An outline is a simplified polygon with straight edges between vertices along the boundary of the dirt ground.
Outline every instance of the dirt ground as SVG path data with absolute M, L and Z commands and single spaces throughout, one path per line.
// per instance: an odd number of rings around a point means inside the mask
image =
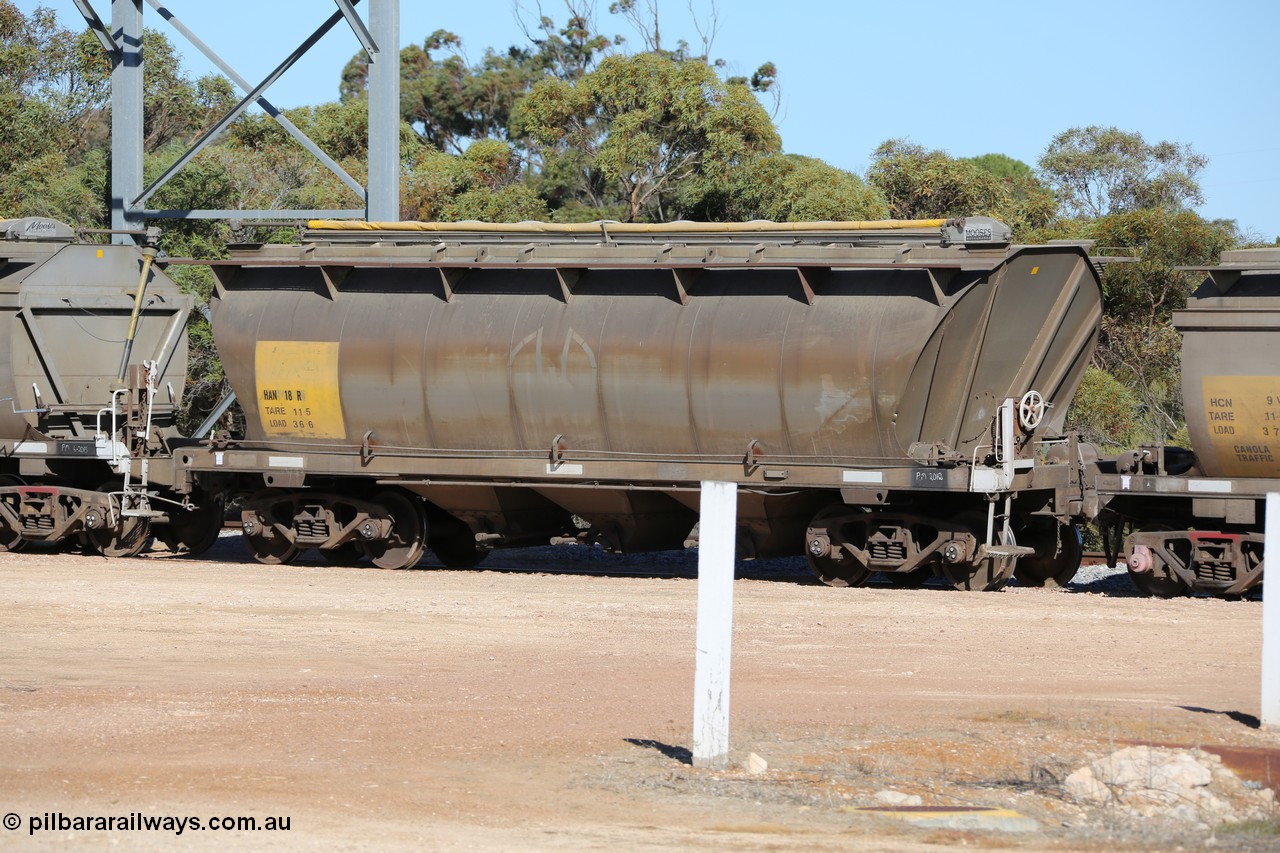
M 1280 735 L 1257 728 L 1261 606 L 1257 601 L 1151 600 L 1085 583 L 1066 590 L 1010 589 L 988 594 L 932 589 L 833 589 L 814 584 L 796 562 L 743 564 L 736 584 L 731 730 L 733 768 L 719 773 L 690 767 L 696 583 L 693 557 L 609 559 L 577 547 L 493 555 L 490 566 L 465 572 L 424 566 L 397 572 L 306 563 L 272 568 L 248 561 L 234 536 L 222 538 L 210 562 L 157 553 L 119 561 L 62 553 L 0 554 L 0 812 L 18 816 L 18 830 L 0 829 L 5 849 L 120 846 L 129 849 L 254 847 L 276 849 L 938 850 L 961 845 L 1026 850 L 1185 849 L 1275 849 L 1280 843 L 1272 823 L 1243 832 L 1142 822 L 1076 807 L 1058 784 L 1073 768 L 1127 744 L 1156 743 L 1238 748 L 1242 774 L 1270 787 Z M 857 811 L 885 789 L 919 796 L 931 806 L 1001 806 L 1036 820 L 1039 830 L 1019 833 L 920 828 Z M 289 818 L 289 831 L 57 829 L 58 818 L 134 815 Z M 753 751 L 769 762 L 767 772 L 751 775 L 742 765 Z M 30 833 L 32 819 L 56 828 Z

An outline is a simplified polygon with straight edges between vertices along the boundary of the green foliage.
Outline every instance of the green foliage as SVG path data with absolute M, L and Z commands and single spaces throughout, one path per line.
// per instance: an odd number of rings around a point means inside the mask
M 459 161 L 468 184 L 477 188 L 495 190 L 513 183 L 520 178 L 520 163 L 515 153 L 510 146 L 495 140 L 481 140 L 471 145 L 463 154 Z
M 753 91 L 766 92 L 772 89 L 777 80 L 778 72 L 776 65 L 771 62 L 765 62 L 754 72 L 748 82 Z M 728 82 L 734 82 L 732 78 Z
M 1172 324 L 1172 312 L 1184 306 L 1188 295 L 1202 281 L 1202 275 L 1175 270 L 1176 266 L 1216 264 L 1221 252 L 1233 244 L 1233 230 L 1222 223 L 1209 223 L 1190 211 L 1168 212 L 1146 209 L 1110 215 L 1081 225 L 1082 235 L 1095 240 L 1103 253 L 1134 256 L 1134 261 L 1108 264 L 1103 276 L 1104 315 L 1101 340 L 1093 361 L 1120 381 L 1140 403 L 1143 440 L 1163 440 L 1186 429 L 1181 390 L 1180 336 Z
M 496 190 L 469 189 L 459 194 L 444 210 L 444 219 L 452 221 L 475 220 L 487 222 L 514 222 L 534 220 L 547 220 L 547 210 L 545 204 L 528 185 L 516 184 Z
M 662 219 L 681 182 L 703 180 L 724 181 L 735 166 L 761 154 L 779 151 L 780 142 L 771 120 L 745 86 L 723 84 L 705 62 L 681 62 L 653 53 L 610 57 L 576 83 L 550 78 L 542 80 L 519 103 L 511 124 L 545 159 L 568 155 L 581 168 L 578 177 L 583 195 L 590 196 L 592 187 L 601 186 L 613 196 L 595 201 L 622 200 L 627 206 L 626 220 Z
M 210 147 L 207 156 L 219 160 L 230 177 L 239 206 L 247 208 L 350 208 L 363 206 L 363 199 L 297 143 L 279 123 L 264 115 L 245 115 L 232 124 L 223 141 Z M 367 103 L 361 99 L 340 103 L 334 102 L 286 111 L 286 117 L 339 164 L 355 181 L 367 180 Z M 407 167 L 418 157 L 423 148 L 422 142 L 407 124 L 401 124 L 401 160 Z
M 401 204 L 404 217 L 410 220 L 433 221 L 441 220 L 445 209 L 462 190 L 461 172 L 456 157 L 430 148 L 422 150 L 418 159 L 411 165 L 402 187 Z
M 954 159 L 942 151 L 929 151 L 921 146 L 900 140 L 887 140 L 876 149 L 867 179 L 885 195 L 892 216 L 901 219 L 945 218 L 977 214 L 994 216 L 1010 202 L 1000 180 L 990 173 L 967 161 Z
M 563 80 L 575 80 L 594 64 L 596 57 L 613 42 L 592 32 L 591 22 L 585 15 L 573 14 L 563 28 L 557 30 L 550 18 L 541 19 L 541 38 L 532 36 L 532 47 L 512 47 L 502 54 L 487 49 L 480 64 L 470 66 L 461 52 L 462 42 L 456 35 L 441 29 L 431 34 L 420 47 L 415 45 L 401 50 L 401 117 L 419 132 L 427 143 L 439 149 L 461 153 L 469 141 L 487 138 L 506 139 L 510 118 L 516 102 L 547 74 Z M 368 87 L 368 58 L 360 52 L 344 68 L 340 90 L 343 102 L 362 98 Z
M 688 0 L 686 6 L 692 26 L 699 36 L 701 45 L 696 50 L 684 39 L 677 40 L 675 49 L 664 46 L 662 21 L 657 0 L 614 0 L 608 7 L 610 14 L 626 19 L 640 39 L 643 52 L 661 55 L 678 62 L 693 61 L 703 63 L 717 69 L 723 69 L 727 63 L 722 59 L 711 59 L 711 49 L 719 24 L 716 0 L 711 0 L 701 19 L 696 9 L 694 0 Z M 779 71 L 773 62 L 764 62 L 749 77 L 737 76 L 726 78 L 726 84 L 748 86 L 754 91 L 762 93 L 770 91 L 776 82 Z M 578 14 L 583 15 L 590 4 L 577 0 Z M 613 43 L 621 45 L 626 40 L 621 36 L 616 36 Z M 576 5 L 574 0 L 567 0 L 570 6 Z
M 334 159 L 340 161 L 347 159 L 366 157 L 368 148 L 368 103 L 357 101 L 344 103 L 331 102 L 312 107 L 306 107 L 289 111 L 288 116 L 309 138 Z
M 93 37 L 87 33 L 79 35 L 58 25 L 54 12 L 41 6 L 28 17 L 22 14 L 10 0 L 0 0 L 0 68 L 5 69 L 0 81 L 0 109 L 20 114 L 24 107 L 37 108 L 43 120 L 39 124 L 43 137 L 10 137 L 14 144 L 36 143 L 37 147 L 13 150 L 40 153 L 52 149 L 66 150 L 80 147 L 94 114 L 106 104 L 109 93 L 110 64 Z
M 1148 208 L 1176 209 L 1201 204 L 1205 201 L 1196 177 L 1208 161 L 1189 146 L 1166 141 L 1148 145 L 1140 133 L 1122 131 L 1114 127 L 1090 126 L 1070 129 L 1055 136 L 1039 161 L 1040 170 L 1055 192 L 1068 215 L 1096 217 L 1119 212 Z
M 547 207 L 531 186 L 521 182 L 519 159 L 509 145 L 495 140 L 484 140 L 473 143 L 460 157 L 425 148 L 409 171 L 402 195 L 402 207 L 407 218 L 428 221 L 478 220 L 492 222 L 509 222 L 547 218 Z
M 1028 164 L 1004 154 L 994 153 L 982 155 L 965 159 L 979 168 L 1005 181 L 1034 178 L 1034 174 L 1032 169 Z
M 537 35 L 526 27 L 526 33 L 535 49 L 533 56 L 533 66 L 544 68 L 546 72 L 561 79 L 576 80 L 586 73 L 610 47 L 621 43 L 621 38 L 610 38 L 595 32 L 596 26 L 592 18 L 590 6 L 581 2 L 566 1 L 569 17 L 563 28 L 558 28 L 553 19 L 541 15 L 537 25 Z M 512 54 L 517 48 L 510 48 L 507 54 Z
M 888 140 L 875 150 L 867 181 L 884 194 L 892 217 L 903 219 L 950 218 L 972 215 L 988 215 L 1005 222 L 1018 234 L 1025 230 L 1042 227 L 1056 217 L 1056 209 L 1048 192 L 1026 176 L 1005 179 L 991 170 L 995 161 L 987 160 L 981 165 L 973 160 L 952 158 L 943 151 L 929 151 L 921 146 L 900 140 Z
M 760 199 L 764 203 L 763 212 L 779 220 L 807 221 L 822 220 L 877 220 L 889 216 L 888 204 L 884 196 L 852 173 L 837 169 L 817 159 L 799 158 L 796 166 L 784 179 L 778 195 L 774 200 Z
M 472 144 L 457 161 L 459 170 L 458 193 L 443 209 L 444 218 L 450 220 L 477 220 L 491 222 L 511 222 L 527 220 L 546 219 L 547 207 L 531 187 L 520 182 L 520 163 L 514 151 L 507 144 L 494 140 L 481 140 Z
M 225 169 L 215 160 L 197 158 L 176 173 L 154 196 L 157 204 L 178 209 L 210 207 L 225 203 L 234 208 L 239 201 L 234 195 L 234 189 Z M 144 180 L 150 183 L 185 151 L 185 146 L 175 143 L 144 160 Z M 175 224 L 179 226 L 190 226 L 196 224 L 190 221 L 176 220 Z
M 1092 226 L 1092 220 L 1056 218 L 1039 227 L 1023 229 L 1018 236 L 1019 241 L 1028 244 L 1042 244 L 1052 240 L 1091 241 L 1090 230 Z
M 694 182 L 682 190 L 678 212 L 681 217 L 711 221 L 745 221 L 760 219 L 779 221 L 836 221 L 884 219 L 888 216 L 888 206 L 883 196 L 875 189 L 866 185 L 857 175 L 833 167 L 820 160 L 801 156 L 771 153 L 745 161 L 734 166 L 725 180 L 707 184 Z
M 992 153 L 967 159 L 974 165 L 1000 179 L 1003 183 L 1012 200 L 1012 209 L 1009 222 L 1013 227 L 1018 239 L 1025 240 L 1028 232 L 1044 227 L 1058 219 L 1059 206 L 1056 198 L 1050 188 L 1040 181 L 1030 165 L 1004 154 Z
M 1142 439 L 1149 441 L 1162 441 L 1186 427 L 1181 393 L 1180 336 L 1169 321 L 1153 325 L 1126 324 L 1104 315 L 1099 346 L 1094 356 L 1094 363 L 1105 369 L 1128 388 L 1132 396 L 1139 401 Z
M 178 427 L 182 434 L 190 436 L 221 400 L 227 389 L 225 373 L 213 339 L 211 326 L 203 316 L 195 316 L 188 322 L 188 354 L 187 377 L 182 410 L 179 414 Z M 177 269 L 170 267 L 170 275 Z
M 178 423 L 180 430 L 189 435 L 220 400 L 226 389 L 225 375 L 207 320 L 197 314 L 188 321 L 188 350 L 187 383 Z M 199 157 L 175 174 L 155 195 L 156 203 L 169 209 L 235 207 L 238 201 L 234 183 L 220 158 Z M 166 222 L 161 235 L 160 247 L 165 255 L 175 257 L 226 258 L 226 243 L 231 239 L 228 223 L 218 220 L 174 220 Z M 170 265 L 165 270 L 182 291 L 195 297 L 198 308 L 208 303 L 214 288 L 213 274 L 208 266 Z M 186 149 L 177 142 L 146 158 L 144 168 L 148 181 L 158 175 Z
M 634 22 L 650 51 L 640 57 L 603 57 L 624 40 L 599 34 L 592 3 L 567 0 L 568 17 L 562 27 L 547 15 L 521 22 L 529 43 L 499 52 L 487 50 L 479 64 L 466 61 L 458 36 L 441 29 L 401 53 L 401 114 L 430 148 L 467 157 L 478 142 L 508 142 L 523 171 L 515 181 L 531 189 L 545 204 L 535 205 L 529 193 L 509 182 L 494 191 L 496 198 L 482 200 L 450 162 L 418 153 L 409 158 L 404 190 L 405 214 L 433 218 L 464 214 L 506 218 L 539 212 L 563 221 L 615 216 L 625 219 L 668 217 L 668 207 L 711 193 L 714 181 L 726 179 L 729 170 L 758 151 L 777 150 L 776 134 L 749 92 L 770 90 L 778 70 L 765 62 L 751 77 L 721 83 L 705 54 L 696 57 L 683 41 L 675 51 L 662 50 L 656 4 L 613 3 L 609 11 Z M 344 68 L 340 89 L 343 103 L 360 101 L 367 89 L 368 63 L 359 53 Z M 253 137 L 272 130 L 249 126 L 240 132 L 243 144 L 260 144 Z M 773 141 L 762 144 L 752 138 L 764 124 Z M 467 196 L 455 210 L 448 205 Z
M 1199 274 L 1176 271 L 1176 266 L 1215 264 L 1223 251 L 1234 244 L 1233 230 L 1220 223 L 1210 223 L 1190 211 L 1167 212 L 1156 209 L 1143 209 L 1106 216 L 1095 220 L 1084 231 L 1105 253 L 1135 256 L 1137 262 L 1110 264 L 1103 278 L 1106 314 L 1121 323 L 1159 324 L 1169 320 L 1172 310 L 1183 307 L 1186 298 L 1203 277 Z
M 63 152 L 50 151 L 20 158 L 11 162 L 8 169 L 0 172 L 0 213 L 4 217 L 47 216 L 84 229 L 104 226 L 103 189 L 106 172 L 106 158 L 99 152 L 72 164 Z
M 550 217 L 551 221 L 559 223 L 585 223 L 603 220 L 612 221 L 621 221 L 627 216 L 627 205 L 619 203 L 595 206 L 576 199 L 572 199 L 562 206 L 558 207 L 552 212 Z
M 175 174 L 154 196 L 156 203 L 167 209 L 193 209 L 218 207 L 224 205 L 234 208 L 238 203 L 234 184 L 222 161 L 216 158 L 198 158 Z M 225 247 L 230 235 L 227 223 L 219 220 L 170 220 L 162 229 L 160 247 L 167 255 L 206 258 L 225 257 Z M 186 149 L 176 143 L 145 159 L 144 170 L 148 181 L 158 175 Z M 211 292 L 211 277 L 185 270 L 173 274 L 174 278 L 201 301 L 207 301 Z
M 84 39 L 58 25 L 52 11 L 40 7 L 27 17 L 8 0 L 0 1 L 0 90 L 0 215 L 7 217 L 38 215 L 56 218 L 81 227 L 101 227 L 106 213 L 98 190 L 105 183 L 105 157 L 89 155 L 83 148 L 95 113 L 105 102 L 109 64 L 85 50 Z
M 171 42 L 163 34 L 147 29 L 144 33 L 144 52 L 145 70 L 143 82 L 144 122 L 144 151 L 156 151 L 174 141 L 189 141 L 226 114 L 238 101 L 230 82 L 220 75 L 209 75 L 193 81 L 182 70 L 180 60 Z
M 1132 448 L 1149 438 L 1141 419 L 1141 403 L 1128 386 L 1106 370 L 1095 367 L 1087 367 L 1081 385 L 1070 407 L 1066 420 L 1067 429 L 1079 430 L 1082 440 L 1096 444 L 1102 448 L 1116 450 Z

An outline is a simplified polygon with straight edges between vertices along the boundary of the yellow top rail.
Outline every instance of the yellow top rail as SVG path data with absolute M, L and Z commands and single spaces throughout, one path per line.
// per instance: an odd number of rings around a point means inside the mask
M 757 221 L 733 223 L 680 221 L 663 223 L 627 223 L 603 220 L 587 223 L 550 223 L 538 221 L 528 221 L 517 223 L 491 223 L 475 221 L 449 222 L 422 222 L 412 221 L 370 222 L 354 220 L 310 220 L 308 228 L 320 230 L 427 232 L 447 232 L 466 231 L 496 233 L 510 232 L 560 234 L 583 234 L 607 232 L 621 234 L 713 233 L 749 232 L 772 233 L 822 231 L 871 231 L 940 228 L 947 223 L 946 219 L 911 220 L 789 222 Z

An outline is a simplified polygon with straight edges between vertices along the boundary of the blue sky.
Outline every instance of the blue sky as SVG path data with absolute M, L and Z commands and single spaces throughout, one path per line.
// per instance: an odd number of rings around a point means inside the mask
M 1071 3 L 994 0 L 971 4 L 920 0 L 910 4 L 863 0 L 721 0 L 712 55 L 726 60 L 729 72 L 748 75 L 765 60 L 778 64 L 781 100 L 775 117 L 787 151 L 818 158 L 862 174 L 876 145 L 897 136 L 959 157 L 1001 152 L 1034 165 L 1056 132 L 1093 124 L 1140 132 L 1149 142 L 1167 140 L 1190 144 L 1211 161 L 1200 177 L 1207 201 L 1198 211 L 1206 217 L 1236 219 L 1244 230 L 1269 241 L 1280 235 L 1280 8 L 1275 0 L 1223 0 L 1219 2 L 1081 0 Z M 249 80 L 257 82 L 337 7 L 328 0 L 167 0 L 169 8 Z M 511 0 L 401 0 L 401 44 L 419 43 L 440 27 L 460 35 L 468 58 L 479 60 L 485 49 L 525 43 Z M 340 71 L 359 46 L 349 28 L 340 25 L 266 94 L 279 107 L 336 100 Z M 699 43 L 686 0 L 659 0 L 666 44 L 682 38 Z M 146 24 L 167 33 L 196 75 L 213 68 L 144 3 Z M 81 22 L 72 0 L 16 0 L 21 10 L 52 6 L 69 27 Z M 597 0 L 599 29 L 641 43 L 626 21 L 607 14 L 608 0 Z M 542 10 L 561 23 L 565 17 L 563 0 L 542 0 Z M 90 0 L 105 21 L 110 17 L 111 0 Z M 692 0 L 705 22 L 710 0 Z M 537 13 L 535 0 L 519 0 L 530 17 Z

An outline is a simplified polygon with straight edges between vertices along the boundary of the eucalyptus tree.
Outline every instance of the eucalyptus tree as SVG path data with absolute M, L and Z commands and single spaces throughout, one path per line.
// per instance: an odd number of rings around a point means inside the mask
M 1056 194 L 1065 212 L 1070 216 L 1097 217 L 1124 211 L 1160 208 L 1178 210 L 1203 204 L 1204 198 L 1197 177 L 1209 161 L 1189 145 L 1168 141 L 1148 144 L 1140 133 L 1123 131 L 1115 127 L 1088 126 L 1072 128 L 1056 135 L 1039 160 L 1040 172 Z
M 770 118 L 747 85 L 722 81 L 712 67 L 701 61 L 681 61 L 656 52 L 627 56 L 610 56 L 576 82 L 544 77 L 518 104 L 512 119 L 512 129 L 525 139 L 547 169 L 576 184 L 576 188 L 597 208 L 619 202 L 626 221 L 661 220 L 684 182 L 727 177 L 732 168 L 757 156 L 780 151 L 781 142 Z

